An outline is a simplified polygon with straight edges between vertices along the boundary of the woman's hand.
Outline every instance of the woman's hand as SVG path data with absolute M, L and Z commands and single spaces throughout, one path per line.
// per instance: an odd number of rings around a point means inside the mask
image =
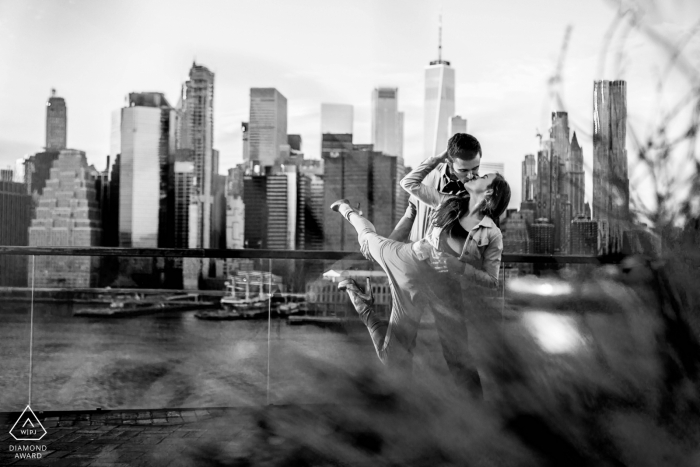
M 437 163 L 444 162 L 451 160 L 446 149 L 444 151 L 436 155 L 431 157 L 431 161 L 432 160 Z

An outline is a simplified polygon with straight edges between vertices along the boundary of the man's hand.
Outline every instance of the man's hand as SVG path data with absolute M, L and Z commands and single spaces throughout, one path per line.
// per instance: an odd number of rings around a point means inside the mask
M 375 261 L 374 260 L 371 255 L 369 247 L 369 243 L 366 239 L 360 246 L 361 250 L 361 252 L 366 259 L 371 261 Z

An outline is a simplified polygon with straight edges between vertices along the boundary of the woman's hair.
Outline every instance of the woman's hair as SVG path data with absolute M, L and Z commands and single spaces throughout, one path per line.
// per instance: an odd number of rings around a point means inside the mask
M 510 201 L 511 195 L 511 191 L 508 183 L 500 173 L 496 173 L 495 177 L 488 187 L 493 192 L 486 196 L 482 202 L 476 209 L 479 213 L 490 216 L 496 222 L 506 209 Z M 456 221 L 469 212 L 469 197 L 463 196 L 450 198 L 442 203 L 438 209 L 433 213 L 432 223 L 435 227 L 446 227 Z

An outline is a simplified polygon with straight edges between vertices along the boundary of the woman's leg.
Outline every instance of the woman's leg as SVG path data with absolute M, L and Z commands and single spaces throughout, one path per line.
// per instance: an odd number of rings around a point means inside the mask
M 355 229 L 358 235 L 358 242 L 362 245 L 367 239 L 367 235 L 371 233 L 376 233 L 376 228 L 369 220 L 365 218 L 347 203 L 344 202 L 337 205 L 337 211 L 344 216 Z
M 379 358 L 385 365 L 410 370 L 412 366 L 412 350 L 414 345 L 422 308 L 413 306 L 414 285 L 409 277 L 421 275 L 415 273 L 418 265 L 409 245 L 387 239 L 377 234 L 374 225 L 346 203 L 334 204 L 337 211 L 343 215 L 357 231 L 359 244 L 366 243 L 371 256 L 383 269 L 387 275 L 392 297 L 392 310 L 388 325 L 376 316 L 372 307 L 352 288 L 345 287 L 362 320 L 368 329 Z

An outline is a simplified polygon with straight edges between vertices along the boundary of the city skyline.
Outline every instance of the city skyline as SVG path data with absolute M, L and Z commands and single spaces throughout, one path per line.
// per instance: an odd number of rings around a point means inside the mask
M 331 37 L 324 45 L 301 33 L 281 41 L 285 27 L 273 33 L 296 7 L 276 6 L 271 11 L 269 39 L 251 47 L 241 39 L 258 22 L 243 23 L 266 9 L 266 5 L 240 7 L 232 26 L 217 21 L 195 41 L 176 36 L 177 26 L 156 27 L 143 37 L 143 48 L 127 37 L 116 45 L 105 42 L 120 30 L 139 29 L 142 20 L 131 15 L 136 3 L 107 3 L 99 9 L 84 2 L 46 4 L 9 1 L 0 6 L 4 18 L 13 18 L 3 32 L 6 38 L 17 37 L 21 41 L 0 41 L 0 55 L 7 63 L 19 63 L 20 57 L 36 57 L 19 71 L 0 76 L 0 87 L 5 105 L 0 113 L 0 122 L 5 130 L 0 138 L 0 167 L 13 166 L 16 159 L 40 150 L 44 140 L 44 104 L 54 86 L 67 103 L 69 124 L 67 146 L 86 151 L 89 162 L 101 168 L 109 148 L 110 116 L 129 92 L 160 91 L 173 103 L 193 57 L 218 75 L 214 108 L 214 146 L 221 151 L 220 174 L 242 160 L 240 123 L 248 120 L 248 92 L 251 87 L 273 86 L 289 99 L 289 133 L 302 134 L 306 157 L 320 158 L 320 108 L 322 102 L 343 103 L 355 107 L 354 142 L 370 143 L 370 93 L 375 87 L 397 87 L 401 95 L 401 109 L 405 114 L 405 164 L 414 165 L 423 158 L 423 76 L 425 65 L 437 55 L 438 2 L 402 8 L 402 22 L 382 22 L 382 27 L 396 36 L 389 41 L 349 34 L 359 24 L 371 24 L 392 13 L 392 1 L 380 6 L 332 7 L 348 21 L 315 32 Z M 505 162 L 505 174 L 513 188 L 512 207 L 520 201 L 520 163 L 524 154 L 537 152 L 536 128 L 543 133 L 550 111 L 568 110 L 572 130 L 576 131 L 583 149 L 586 178 L 586 201 L 591 201 L 592 149 L 590 121 L 592 113 L 591 87 L 595 79 L 627 79 L 630 124 L 639 124 L 655 98 L 653 74 L 638 72 L 659 59 L 654 49 L 648 51 L 638 33 L 628 37 L 629 56 L 617 74 L 612 58 L 601 73 L 598 58 L 606 31 L 616 12 L 604 2 L 563 7 L 545 0 L 524 8 L 512 4 L 504 16 L 496 6 L 468 6 L 446 1 L 443 6 L 443 53 L 456 71 L 456 113 L 469 121 L 469 131 L 481 139 L 485 158 Z M 682 36 L 698 5 L 675 5 L 676 12 L 658 11 L 656 25 L 674 40 Z M 567 23 L 574 26 L 564 62 L 562 96 L 567 108 L 559 108 L 548 101 L 548 80 L 553 74 Z M 91 29 L 89 18 L 113 13 L 114 22 L 101 32 Z M 43 55 L 48 38 L 71 53 L 59 54 L 61 62 Z M 52 28 L 41 25 L 48 20 L 52 24 L 63 22 L 72 33 L 50 34 Z M 145 18 L 164 4 L 155 2 L 141 3 Z M 110 67 L 101 65 L 100 49 L 108 51 Z M 496 19 L 463 26 L 465 18 Z M 166 58 L 156 66 L 149 57 L 162 52 Z M 541 26 L 533 30 L 523 18 L 534 18 Z M 210 14 L 203 11 L 192 13 L 201 21 Z M 176 14 L 186 4 L 167 5 Z M 79 39 L 92 32 L 94 41 Z M 71 70 L 81 69 L 80 81 Z M 314 14 L 301 22 L 318 20 Z M 26 38 L 25 30 L 37 33 Z M 359 18 L 369 10 L 368 20 Z M 173 40 L 155 40 L 162 35 Z M 319 4 L 305 1 L 309 8 Z M 693 41 L 685 50 L 698 46 Z

